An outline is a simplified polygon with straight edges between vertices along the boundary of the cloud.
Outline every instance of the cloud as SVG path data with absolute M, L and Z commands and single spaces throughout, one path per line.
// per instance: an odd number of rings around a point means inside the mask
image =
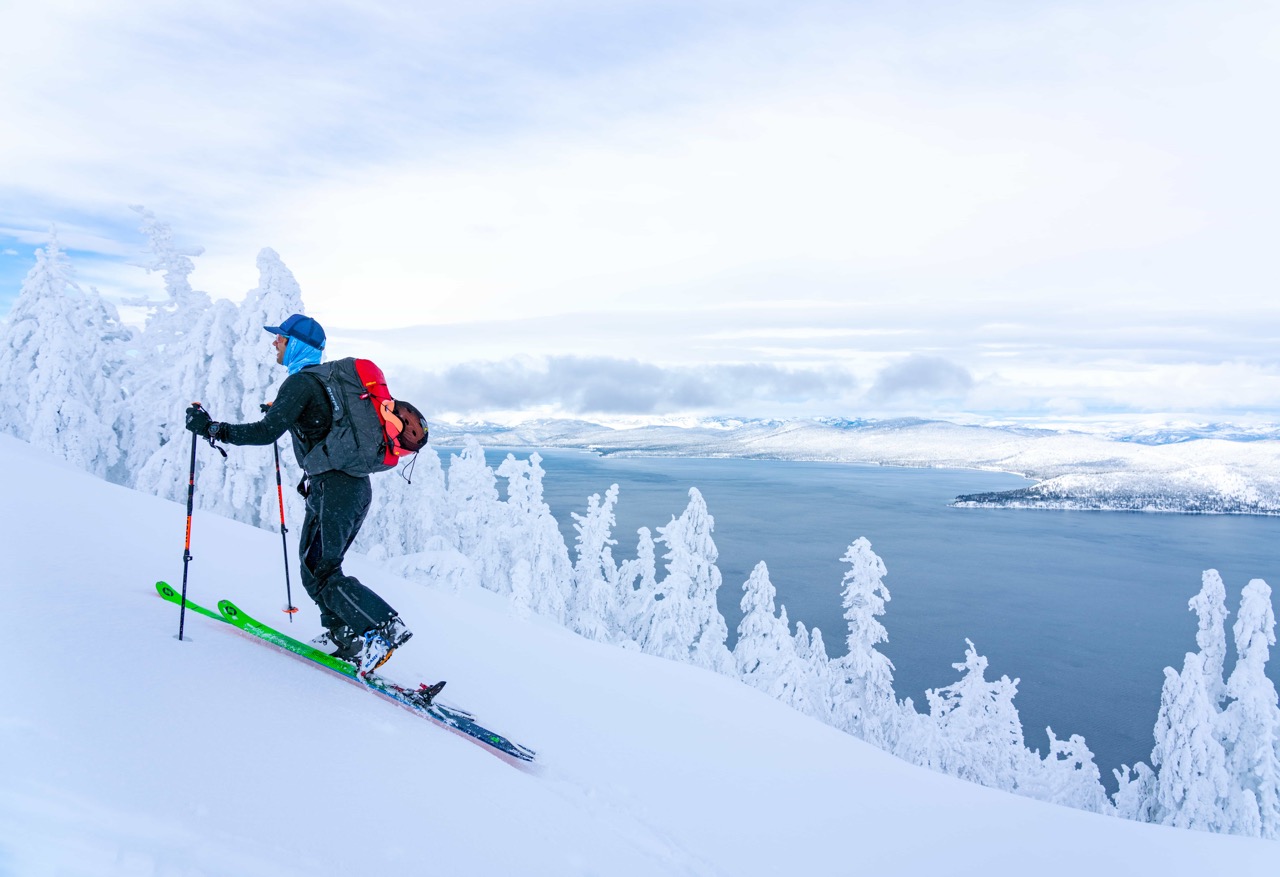
M 409 395 L 418 393 L 436 411 L 458 414 L 474 414 L 488 411 L 545 409 L 567 414 L 663 414 L 696 411 L 724 413 L 807 403 L 848 396 L 857 386 L 851 375 L 836 369 L 790 369 L 756 364 L 667 367 L 639 361 L 604 357 L 555 356 L 542 359 L 514 359 L 498 362 L 474 362 L 457 365 L 441 372 L 403 378 Z
M 882 369 L 867 395 L 870 400 L 879 403 L 889 403 L 904 400 L 917 400 L 921 397 L 963 397 L 974 385 L 974 379 L 968 370 L 944 358 L 924 355 L 913 355 Z

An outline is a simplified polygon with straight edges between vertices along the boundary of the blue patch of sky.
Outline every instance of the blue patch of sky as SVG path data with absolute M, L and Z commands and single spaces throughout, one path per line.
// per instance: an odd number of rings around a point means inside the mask
M 88 278 L 97 272 L 92 266 L 106 264 L 124 266 L 139 264 L 145 260 L 147 245 L 145 237 L 139 230 L 139 216 L 122 204 L 117 216 L 85 211 L 66 205 L 42 203 L 32 205 L 31 214 L 52 217 L 52 224 L 57 228 L 61 247 L 70 260 L 76 282 L 85 288 L 95 284 Z M 9 233 L 0 232 L 0 316 L 7 315 L 20 292 L 23 282 L 35 263 L 35 251 L 46 246 L 49 226 L 31 222 L 11 223 L 10 228 L 25 226 L 41 241 L 32 244 Z M 102 247 L 70 246 L 68 241 L 82 239 L 86 234 L 103 241 Z M 109 298 L 122 291 L 103 288 L 101 292 Z M 138 267 L 140 286 L 145 276 L 144 268 Z M 123 290 L 132 296 L 137 290 Z
M 15 238 L 0 233 L 0 315 L 7 315 L 15 302 L 24 279 L 34 264 L 34 252 L 36 247 L 18 242 Z

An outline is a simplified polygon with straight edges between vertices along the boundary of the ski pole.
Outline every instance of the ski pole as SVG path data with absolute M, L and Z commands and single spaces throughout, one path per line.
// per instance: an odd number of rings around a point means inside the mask
M 278 439 L 273 444 L 276 477 L 280 514 L 280 523 L 285 572 L 287 605 L 284 611 L 289 615 L 290 624 L 293 622 L 293 616 L 299 610 L 292 604 L 287 541 L 286 537 L 287 531 L 285 517 Z M 264 414 L 270 409 L 270 404 L 263 404 L 259 407 Z
M 192 436 L 187 504 L 186 531 L 183 559 L 183 575 L 180 608 L 180 620 L 178 636 L 178 641 L 183 641 L 189 564 L 192 557 L 190 549 L 195 482 L 196 453 L 198 436 L 193 431 Z M 201 407 L 199 402 L 194 402 L 193 407 L 197 408 Z

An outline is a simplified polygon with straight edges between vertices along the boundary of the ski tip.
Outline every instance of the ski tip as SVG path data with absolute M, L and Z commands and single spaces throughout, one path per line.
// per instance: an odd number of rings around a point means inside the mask
M 160 596 L 166 599 L 171 599 L 177 596 L 176 591 L 164 581 L 156 581 L 156 587 L 157 591 Z
M 236 605 L 228 600 L 221 600 L 218 604 L 218 608 L 223 617 L 229 621 L 233 621 L 239 618 L 242 614 Z

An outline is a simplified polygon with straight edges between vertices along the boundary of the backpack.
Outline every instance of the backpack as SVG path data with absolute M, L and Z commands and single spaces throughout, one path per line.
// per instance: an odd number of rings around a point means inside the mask
M 300 466 L 311 476 L 336 469 L 358 477 L 394 468 L 403 456 L 416 453 L 427 441 L 427 428 L 416 408 L 391 397 L 383 372 L 372 361 L 345 357 L 344 359 L 305 368 L 301 371 L 319 379 L 332 406 L 333 423 L 327 435 L 305 455 L 295 442 L 295 452 Z M 418 440 L 418 426 L 422 434 Z

